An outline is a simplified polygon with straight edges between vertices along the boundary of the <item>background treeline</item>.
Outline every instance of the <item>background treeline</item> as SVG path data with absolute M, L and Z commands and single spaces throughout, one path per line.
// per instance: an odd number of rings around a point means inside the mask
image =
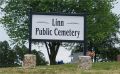
M 24 45 L 20 47 L 21 46 L 15 45 L 12 49 L 10 46 L 8 42 L 6 41 L 2 41 L 4 42 L 0 42 L 0 67 L 5 67 L 18 66 L 22 65 L 22 61 L 24 57 L 24 55 L 28 53 L 28 48 Z M 36 63 L 38 64 L 36 65 L 46 65 L 47 63 L 45 60 L 44 54 L 42 52 L 34 50 L 32 50 L 32 54 L 35 54 L 37 59 Z
M 54 13 L 81 14 L 87 14 L 86 17 L 87 18 L 85 24 L 86 22 L 87 27 L 86 28 L 87 32 L 86 33 L 86 37 L 87 41 L 86 42 L 87 46 L 86 46 L 88 51 L 94 48 L 95 53 L 96 51 L 96 57 L 95 55 L 96 60 L 101 58 L 109 60 L 116 60 L 116 55 L 119 54 L 119 50 L 118 50 L 120 46 L 116 47 L 116 44 L 120 45 L 120 37 L 119 39 L 120 31 L 120 20 L 119 22 L 120 16 L 112 12 L 112 10 L 117 2 L 116 0 L 0 0 L 0 8 L 2 13 L 4 13 L 4 15 L 0 18 L 0 22 L 5 28 L 9 37 L 10 37 L 14 44 L 20 45 L 18 44 L 23 44 L 23 45 L 28 42 L 29 38 L 29 11 L 31 8 L 32 12 L 47 13 Z M 46 42 L 48 41 L 44 42 L 44 43 L 47 49 L 47 51 L 50 61 L 50 65 L 52 65 L 56 64 L 56 57 L 60 46 L 69 47 L 70 47 L 70 51 L 71 50 L 77 51 L 75 50 L 83 51 L 84 46 L 83 45 L 82 43 L 71 43 L 55 42 Z

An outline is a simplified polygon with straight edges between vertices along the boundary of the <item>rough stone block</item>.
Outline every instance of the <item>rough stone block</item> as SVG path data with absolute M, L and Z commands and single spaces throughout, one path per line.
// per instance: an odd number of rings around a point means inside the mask
M 79 56 L 78 68 L 86 70 L 88 70 L 92 68 L 92 61 L 90 56 Z
M 36 55 L 30 54 L 26 54 L 25 56 L 24 54 L 23 67 L 24 68 L 35 68 L 36 66 Z
M 120 55 L 117 55 L 117 61 L 120 62 Z

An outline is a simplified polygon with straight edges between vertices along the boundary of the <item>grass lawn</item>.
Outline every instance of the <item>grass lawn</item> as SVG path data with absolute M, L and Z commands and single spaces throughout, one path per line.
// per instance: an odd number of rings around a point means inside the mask
M 93 66 L 91 70 L 82 70 L 78 69 L 76 64 L 71 64 L 59 65 L 45 66 L 37 66 L 36 68 L 30 69 L 25 69 L 18 67 L 4 68 L 0 68 L 0 74 L 120 74 L 120 62 L 106 62 L 102 63 L 93 63 Z

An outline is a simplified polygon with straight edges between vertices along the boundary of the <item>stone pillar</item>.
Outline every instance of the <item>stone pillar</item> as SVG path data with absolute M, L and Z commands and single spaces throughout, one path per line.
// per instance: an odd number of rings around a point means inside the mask
M 30 54 L 26 54 L 25 56 L 24 54 L 23 67 L 24 68 L 35 68 L 36 66 L 36 55 Z
M 120 62 L 120 55 L 117 55 L 117 61 Z
M 90 56 L 79 56 L 78 68 L 85 70 L 88 70 L 92 68 L 92 60 Z

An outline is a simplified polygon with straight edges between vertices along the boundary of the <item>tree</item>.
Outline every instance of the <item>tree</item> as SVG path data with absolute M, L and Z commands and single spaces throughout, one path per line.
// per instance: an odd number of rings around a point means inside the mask
M 28 50 L 28 48 L 24 45 L 20 47 L 19 45 L 16 45 L 12 48 L 15 50 L 17 58 L 17 63 L 21 63 L 19 62 L 22 61 L 24 59 L 24 55 L 27 54 Z
M 15 46 L 14 46 L 13 50 L 14 48 L 15 52 L 17 57 L 17 63 L 21 63 L 19 62 L 22 61 L 24 59 L 24 55 L 28 53 L 28 48 L 24 45 L 21 47 L 17 45 Z M 35 55 L 36 55 L 36 65 L 46 65 L 48 63 L 45 61 L 44 54 L 40 51 L 36 51 L 35 49 L 30 52 Z
M 28 39 L 29 34 L 28 33 L 28 9 L 32 9 L 33 12 L 50 12 L 67 13 L 82 13 L 86 12 L 88 14 L 87 17 L 87 22 L 88 28 L 87 32 L 88 46 L 93 47 L 100 45 L 103 41 L 105 39 L 112 34 L 117 32 L 119 27 L 118 24 L 118 16 L 114 15 L 111 11 L 112 7 L 112 5 L 115 0 L 5 0 L 6 2 L 6 3 L 5 7 L 2 8 L 2 12 L 3 11 L 5 15 L 1 18 L 2 25 L 3 23 L 6 28 L 7 32 L 11 39 L 12 38 L 17 44 L 19 43 L 24 44 Z M 56 42 L 45 42 L 45 44 L 47 48 L 48 53 L 50 61 L 50 64 L 55 64 L 55 60 L 59 47 L 62 43 Z
M 7 41 L 2 41 L 4 42 L 0 42 L 0 57 L 1 55 L 0 62 L 0 67 L 7 66 L 13 66 L 17 64 L 15 62 L 17 57 L 16 56 L 15 51 L 11 49 Z
M 48 55 L 50 60 L 50 65 L 52 65 L 56 64 L 56 56 L 60 46 L 60 42 L 45 42 L 45 43 L 47 50 Z
M 32 54 L 36 55 L 36 65 L 46 65 L 47 63 L 45 60 L 44 54 L 42 52 L 34 50 L 32 50 Z

